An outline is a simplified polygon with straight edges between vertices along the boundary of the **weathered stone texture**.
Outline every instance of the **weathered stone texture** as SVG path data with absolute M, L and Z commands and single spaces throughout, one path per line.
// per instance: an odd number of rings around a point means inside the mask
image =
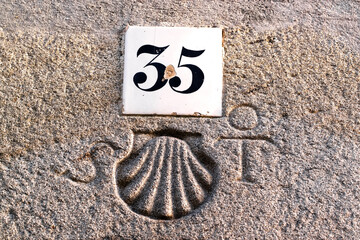
M 359 49 L 360 5 L 358 1 L 226 1 L 55 1 L 2 1 L 0 17 L 0 239 L 260 239 L 360 239 L 360 234 L 360 62 Z M 224 83 L 223 114 L 222 118 L 125 116 L 121 115 L 124 29 L 127 25 L 224 27 Z M 123 165 L 146 150 L 154 148 L 159 139 L 170 139 L 186 150 L 177 155 L 183 162 L 185 154 L 192 154 L 212 178 L 200 205 L 189 203 L 189 212 L 159 219 L 151 214 L 141 214 L 131 209 L 136 202 L 124 202 L 121 190 L 128 182 L 117 177 Z M 178 193 L 168 193 L 161 207 L 170 208 L 169 198 Z M 189 164 L 202 187 L 199 169 Z M 166 192 L 166 184 L 155 188 L 159 192 Z M 189 180 L 188 188 L 197 183 Z M 174 174 L 170 176 L 178 179 L 181 174 Z M 184 195 L 192 191 L 184 189 Z

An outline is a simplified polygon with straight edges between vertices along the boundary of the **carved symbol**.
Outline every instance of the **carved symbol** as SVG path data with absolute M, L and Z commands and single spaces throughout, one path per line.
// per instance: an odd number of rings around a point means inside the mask
M 113 180 L 113 168 L 115 159 L 123 159 L 131 151 L 133 135 L 130 130 L 126 131 L 121 130 L 113 136 L 99 137 L 94 138 L 93 141 L 81 141 L 73 143 L 69 143 L 67 146 L 63 146 L 59 149 L 70 148 L 69 144 L 73 150 L 74 151 L 69 152 L 63 160 L 57 161 L 52 165 L 52 169 L 57 176 L 61 176 L 68 179 L 73 183 L 82 184 L 87 184 L 102 181 L 102 179 L 109 179 Z
M 149 63 L 144 66 L 144 68 L 151 66 L 155 67 L 157 71 L 157 79 L 154 85 L 147 89 L 141 88 L 139 84 L 145 83 L 147 79 L 147 75 L 143 72 L 139 72 L 134 75 L 133 80 L 134 84 L 140 89 L 144 91 L 150 92 L 158 90 L 165 86 L 168 80 L 171 88 L 176 92 L 184 94 L 189 94 L 195 92 L 200 89 L 204 81 L 204 74 L 200 68 L 194 65 L 190 64 L 184 64 L 180 65 L 182 57 L 189 57 L 191 58 L 198 57 L 206 50 L 199 50 L 199 51 L 187 49 L 183 46 L 177 67 L 181 68 L 182 67 L 188 68 L 192 74 L 192 79 L 190 87 L 184 91 L 180 91 L 174 88 L 180 87 L 181 80 L 178 76 L 177 78 L 174 66 L 170 65 L 166 67 L 162 64 L 157 62 L 153 62 L 156 58 L 160 56 L 169 46 L 161 47 L 150 45 L 143 45 L 138 49 L 137 53 L 137 57 L 142 54 L 149 54 L 156 55 Z
M 235 108 L 230 112 L 229 117 L 229 122 L 233 127 L 238 129 L 241 130 L 249 130 L 255 128 L 258 124 L 258 117 L 256 112 L 254 108 L 249 106 L 243 105 L 244 106 L 239 106 Z
M 80 183 L 88 183 L 92 181 L 96 176 L 96 169 L 93 163 L 91 154 L 90 152 L 86 152 L 85 154 L 68 162 L 67 166 L 62 167 L 65 169 L 59 169 L 55 168 L 54 170 L 57 175 L 62 176 L 67 178 L 73 182 Z
M 192 153 L 189 146 L 185 141 L 171 137 L 164 136 L 157 137 L 149 141 L 135 158 L 128 159 L 118 165 L 117 180 L 120 196 L 130 207 L 133 211 L 151 218 L 160 219 L 172 219 L 179 218 L 186 215 L 201 205 L 209 195 L 214 185 L 213 172 L 200 160 Z
M 278 176 L 280 167 L 276 166 L 279 162 L 278 149 L 271 137 L 242 132 L 240 135 L 226 136 L 222 136 L 220 141 L 216 144 L 220 143 L 224 144 L 228 141 L 232 142 L 231 144 L 233 147 L 235 142 L 238 142 L 238 155 L 240 158 L 238 164 L 241 169 L 241 175 L 240 179 L 245 183 L 257 184 L 260 186 L 271 186 Z M 239 130 L 244 131 L 255 129 L 258 125 L 259 121 L 258 112 L 256 111 L 256 107 L 245 104 L 236 107 L 230 111 L 228 120 L 231 126 Z
M 227 166 L 222 165 L 222 170 L 227 170 L 226 175 L 232 172 L 240 172 L 238 179 L 247 184 L 267 187 L 281 177 L 278 165 L 277 147 L 269 137 L 249 134 L 247 130 L 255 128 L 258 122 L 258 115 L 256 108 L 245 105 L 234 109 L 230 114 L 229 121 L 232 126 L 246 132 L 236 131 L 231 131 L 225 136 L 220 136 L 219 139 L 200 150 L 199 145 L 194 144 L 191 139 L 196 139 L 201 134 L 164 130 L 149 134 L 142 134 L 140 144 L 133 144 L 133 133 L 111 140 L 99 140 L 89 151 L 72 161 L 74 166 L 68 170 L 59 172 L 59 175 L 63 175 L 73 181 L 80 183 L 89 183 L 95 179 L 97 169 L 100 176 L 106 176 L 116 181 L 115 188 L 121 199 L 136 213 L 155 219 L 176 219 L 187 215 L 198 208 L 208 200 L 216 183 L 220 181 L 217 174 L 217 166 L 224 163 L 223 158 L 228 158 Z M 109 156 L 119 160 L 115 165 L 107 160 Z M 116 175 L 114 179 L 114 170 L 111 166 L 116 167 Z M 181 139 L 173 137 L 160 135 L 168 135 L 180 137 Z M 135 149 L 133 153 L 129 155 L 131 148 Z M 218 159 L 217 165 L 212 159 Z M 223 152 L 228 153 L 225 157 Z
M 279 172 L 281 169 L 281 167 L 277 165 L 279 161 L 278 148 L 273 144 L 269 141 L 265 140 L 241 140 L 242 162 L 242 181 L 245 182 L 257 184 L 260 186 L 264 186 L 269 187 L 276 183 Z

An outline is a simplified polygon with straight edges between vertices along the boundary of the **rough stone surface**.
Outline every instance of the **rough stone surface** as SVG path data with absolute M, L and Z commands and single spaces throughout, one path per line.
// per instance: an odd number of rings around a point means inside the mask
M 305 1 L 118 1 L 114 0 L 94 1 L 12 1 L 2 0 L 0 18 L 0 239 L 360 239 L 360 56 L 360 2 L 353 0 Z M 148 117 L 126 116 L 121 115 L 124 29 L 127 25 L 224 27 L 224 77 L 223 118 L 180 117 Z M 117 179 L 123 165 L 148 149 L 155 148 L 157 139 L 175 139 L 175 147 L 159 151 L 180 164 L 166 163 L 161 170 L 162 177 L 153 171 L 149 183 L 140 182 L 142 174 L 147 173 L 147 165 L 135 165 L 127 171 L 139 173 L 130 181 Z M 164 198 L 152 204 L 141 194 L 142 204 L 152 206 L 155 212 L 175 206 L 180 212 L 178 217 L 138 213 L 131 209 L 138 202 L 125 202 L 119 190 L 131 182 L 145 193 L 166 193 Z M 176 184 L 178 191 L 169 191 L 171 184 Z M 136 190 L 129 190 L 129 194 L 137 195 Z M 189 165 L 184 163 L 190 154 Z

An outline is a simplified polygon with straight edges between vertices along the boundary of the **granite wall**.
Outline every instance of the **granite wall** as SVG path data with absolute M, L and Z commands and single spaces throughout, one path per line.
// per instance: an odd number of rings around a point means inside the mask
M 360 56 L 360 4 L 357 0 L 301 1 L 294 0 L 252 1 L 132 1 L 107 0 L 51 1 L 13 1 L 1 0 L 0 9 L 0 239 L 360 239 Z M 221 27 L 224 33 L 223 115 L 219 118 L 164 116 L 125 116 L 121 113 L 124 32 L 127 25 Z

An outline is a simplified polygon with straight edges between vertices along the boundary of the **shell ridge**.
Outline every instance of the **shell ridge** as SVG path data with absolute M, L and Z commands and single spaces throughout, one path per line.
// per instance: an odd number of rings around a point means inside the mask
M 190 162 L 191 169 L 196 173 L 197 178 L 201 184 L 202 183 L 207 186 L 205 187 L 210 187 L 212 183 L 213 180 L 211 175 L 207 169 L 199 162 L 199 160 L 194 157 L 192 153 L 190 153 L 190 158 L 191 156 L 192 161 L 188 161 Z
M 139 192 L 139 194 L 133 204 L 132 208 L 139 212 L 139 211 L 142 212 L 146 213 L 146 211 L 142 209 L 141 202 L 143 202 L 145 198 L 146 201 L 146 195 L 150 190 L 151 180 L 154 176 L 156 172 L 156 164 L 158 164 L 158 158 L 155 157 L 159 154 L 159 150 L 161 141 L 154 141 L 154 140 L 150 142 L 154 142 L 155 142 L 154 146 L 155 146 L 153 151 L 148 150 L 150 155 L 149 155 L 150 159 L 153 163 L 152 164 L 150 169 L 149 167 L 149 175 L 145 182 L 144 181 L 143 190 Z M 146 145 L 146 147 L 147 147 L 151 145 L 150 143 L 149 141 Z M 126 187 L 123 191 L 123 193 L 126 189 Z M 151 152 L 154 154 L 150 154 Z
M 204 199 L 205 194 L 202 188 L 194 176 L 189 165 L 189 158 L 188 153 L 185 148 L 185 151 L 183 151 L 184 155 L 183 161 L 183 165 L 185 168 L 186 175 L 184 179 L 187 181 L 187 192 L 189 196 L 189 198 L 192 203 L 193 207 L 199 205 Z
M 153 207 L 154 203 L 161 177 L 161 170 L 163 165 L 164 159 L 164 154 L 165 146 L 166 146 L 163 142 L 163 137 L 158 140 L 160 142 L 159 145 L 160 150 L 158 151 L 156 156 L 159 155 L 158 160 L 158 168 L 154 167 L 154 175 L 152 176 L 153 180 L 152 183 L 150 180 L 149 188 L 144 193 L 143 198 L 142 196 L 143 204 L 139 204 L 137 208 L 142 212 L 144 212 L 149 215 L 153 211 Z
M 160 179 L 160 187 L 157 192 L 155 200 L 155 204 L 157 211 L 158 217 L 165 218 L 172 218 L 173 216 L 172 202 L 171 189 L 171 183 L 172 179 L 171 175 L 172 169 L 172 161 L 171 161 L 173 154 L 173 148 L 174 142 L 176 145 L 176 139 L 168 138 L 165 145 L 164 160 L 165 161 L 161 170 L 162 173 Z
M 139 173 L 134 177 L 134 181 L 131 182 L 124 188 L 123 193 L 126 202 L 132 202 L 140 195 L 142 190 L 144 189 L 153 169 L 155 160 L 154 157 L 150 157 L 146 162 L 145 169 Z M 157 153 L 158 148 L 158 144 L 156 150 Z
M 169 155 L 169 159 L 167 160 L 168 164 L 167 174 L 166 191 L 166 195 L 165 193 L 166 200 L 165 204 L 166 208 L 166 215 L 170 217 L 172 217 L 174 216 L 173 207 L 173 201 L 171 191 L 172 193 L 172 176 L 173 160 L 172 162 L 173 156 L 173 149 L 175 145 L 174 143 L 172 147 L 170 147 Z M 178 144 L 177 140 L 173 140 L 172 142 L 176 142 L 176 144 Z
M 183 152 L 180 151 L 181 146 L 179 143 L 176 147 L 176 158 L 174 158 L 174 161 L 176 161 L 176 168 L 174 168 L 176 179 L 177 180 L 173 182 L 174 187 L 172 188 L 174 189 L 173 193 L 174 197 L 173 197 L 175 202 L 179 204 L 178 208 L 176 203 L 175 205 L 174 203 L 175 211 L 176 215 L 178 215 L 182 216 L 186 214 L 191 211 L 191 204 L 190 204 L 186 195 L 186 191 L 185 190 L 183 177 L 184 177 L 182 169 L 181 159 L 183 159 Z
M 149 154 L 149 148 L 146 148 L 139 156 L 131 161 L 129 165 L 122 169 L 121 172 L 120 177 L 119 177 L 121 181 L 123 181 L 127 182 L 133 179 L 139 172 L 143 166 Z

